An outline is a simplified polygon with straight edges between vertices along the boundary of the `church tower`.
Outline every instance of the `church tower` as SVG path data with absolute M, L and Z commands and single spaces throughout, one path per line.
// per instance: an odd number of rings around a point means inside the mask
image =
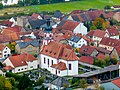
M 47 23 L 45 27 L 44 28 L 44 32 L 43 45 L 47 45 L 50 41 L 53 41 L 53 39 L 52 26 L 50 24 L 50 19 L 47 19 Z

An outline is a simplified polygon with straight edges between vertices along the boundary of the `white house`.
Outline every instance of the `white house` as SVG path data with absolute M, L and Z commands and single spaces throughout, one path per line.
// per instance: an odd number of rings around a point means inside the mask
M 72 46 L 76 48 L 81 48 L 81 46 L 86 45 L 87 45 L 87 41 L 83 38 L 82 39 L 82 35 L 81 37 L 76 35 L 73 35 L 72 38 L 71 37 L 68 41 L 70 46 Z
M 52 41 L 51 42 L 44 46 L 40 54 L 40 62 L 41 68 L 44 68 L 51 72 L 53 74 L 60 76 L 65 76 L 69 75 L 67 76 L 77 75 L 78 73 L 78 60 L 79 58 L 75 55 L 74 51 L 70 49 L 64 44 Z
M 22 54 L 13 56 L 11 56 L 5 60 L 4 59 L 3 64 L 4 64 L 7 66 L 3 68 L 10 72 L 16 73 L 23 72 L 28 70 L 37 69 L 38 65 L 38 59 L 37 59 L 33 56 L 31 54 L 26 53 Z
M 64 20 L 60 22 L 57 27 L 58 27 L 58 31 L 60 27 L 61 30 L 59 30 L 63 33 L 64 32 L 72 32 L 72 33 L 86 35 L 87 33 L 87 29 L 84 25 L 83 23 L 70 20 L 66 20 L 65 22 Z
M 11 55 L 11 50 L 6 46 L 2 44 L 0 44 L 0 59 L 5 59 L 9 56 Z
M 7 5 L 11 5 L 18 4 L 18 1 L 20 0 L 2 0 L 2 3 L 5 7 Z

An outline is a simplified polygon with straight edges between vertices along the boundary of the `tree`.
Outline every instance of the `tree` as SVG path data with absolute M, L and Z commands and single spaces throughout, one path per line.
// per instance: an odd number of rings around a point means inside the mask
M 23 90 L 29 88 L 27 87 L 31 86 L 31 81 L 28 77 L 28 76 L 24 74 L 19 81 L 19 82 L 18 86 L 19 90 Z
M 42 85 L 43 82 L 44 84 L 45 76 L 42 76 L 42 78 L 41 76 L 37 82 L 37 85 Z
M 102 29 L 104 29 L 105 31 L 105 29 L 110 27 L 110 22 L 108 21 L 104 21 L 106 22 L 102 23 Z
M 94 25 L 98 28 L 96 29 L 101 29 L 102 31 L 102 24 L 105 22 L 104 19 L 100 18 L 96 18 L 94 22 L 93 21 L 93 25 Z
M 85 79 L 81 79 L 80 82 L 80 87 L 84 89 L 87 87 L 87 83 Z
M 5 83 L 5 90 L 12 90 L 12 86 L 9 80 L 6 80 Z
M 3 9 L 3 5 L 4 4 L 0 3 L 0 9 Z
M 103 8 L 106 9 L 111 9 L 111 6 L 107 5 Z
M 94 25 L 93 24 L 90 28 L 90 30 L 96 30 L 98 28 Z
M 99 17 L 105 20 L 105 18 L 103 14 L 102 13 Z

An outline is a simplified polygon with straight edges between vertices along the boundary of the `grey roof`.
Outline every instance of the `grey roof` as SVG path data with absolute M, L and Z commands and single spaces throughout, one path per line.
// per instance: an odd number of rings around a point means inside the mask
M 53 16 L 53 17 L 60 18 L 64 15 L 59 11 L 61 10 L 56 10 Z
M 62 20 L 62 21 L 56 26 L 61 27 L 66 23 L 66 20 Z
M 91 21 L 91 19 L 88 14 L 82 13 L 80 15 L 84 20 L 85 21 Z
M 46 22 L 46 20 L 41 20 L 39 19 L 35 20 L 31 20 L 30 18 L 29 22 L 32 28 L 33 29 L 37 29 L 41 28 L 41 25 L 44 25 Z
M 66 84 L 69 86 L 69 82 L 62 77 L 58 77 L 52 81 L 51 84 L 55 85 L 59 87 L 63 87 L 65 83 Z
M 70 41 L 75 42 L 77 43 L 81 38 L 81 37 L 74 35 L 73 35 L 71 39 L 70 40 Z
M 103 73 L 110 71 L 118 70 L 119 69 L 119 65 L 117 64 L 118 65 L 114 65 L 110 66 L 97 70 L 92 71 L 82 74 L 74 76 L 74 77 L 78 77 L 85 78 L 89 77 Z
M 73 15 L 72 17 L 74 21 L 80 22 L 80 21 L 77 15 Z
M 33 45 L 31 46 L 38 47 L 39 45 L 39 41 L 35 40 L 28 42 L 19 42 L 17 43 L 21 49 L 27 47 L 29 45 Z

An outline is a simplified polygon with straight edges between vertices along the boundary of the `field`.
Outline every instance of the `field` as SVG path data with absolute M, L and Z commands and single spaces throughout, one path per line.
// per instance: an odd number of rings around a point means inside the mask
M 69 2 L 54 4 L 39 5 L 29 6 L 17 8 L 6 8 L 2 10 L 0 10 L 0 16 L 4 15 L 4 13 L 12 14 L 16 13 L 20 13 L 24 12 L 25 13 L 38 12 L 47 11 L 52 12 L 56 10 L 60 10 L 65 13 L 68 13 L 72 11 L 73 10 L 86 10 L 92 8 L 98 9 L 102 9 L 105 7 L 103 6 L 110 5 L 120 5 L 120 0 L 82 0 L 74 2 Z

